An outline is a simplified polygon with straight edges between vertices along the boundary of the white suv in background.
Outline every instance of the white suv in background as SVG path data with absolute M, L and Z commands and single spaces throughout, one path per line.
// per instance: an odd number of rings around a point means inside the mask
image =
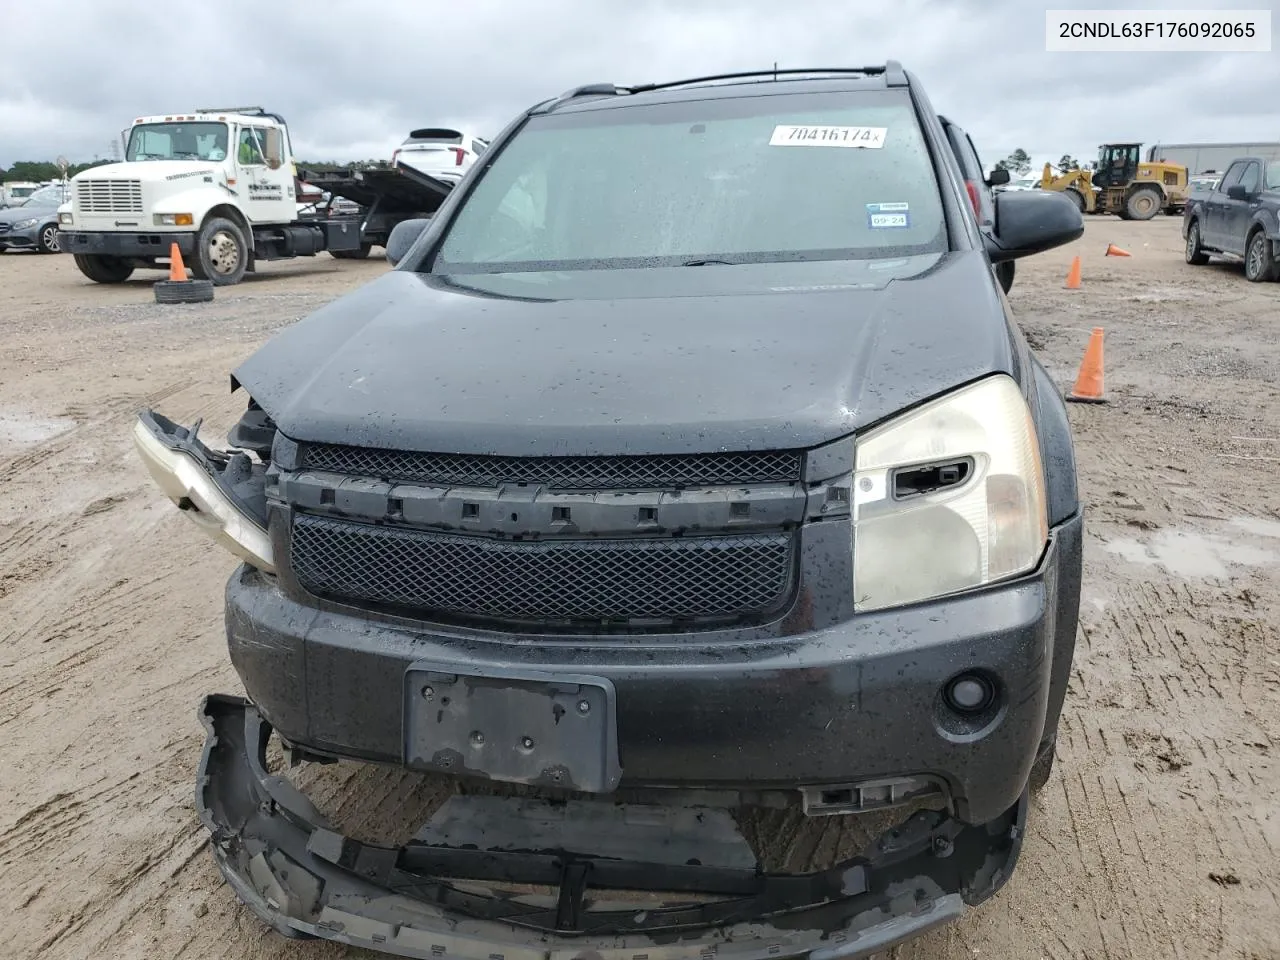
M 439 179 L 455 182 L 467 171 L 489 146 L 488 141 L 464 132 L 442 128 L 427 128 L 413 131 L 392 155 L 392 165 L 402 162 L 425 174 Z

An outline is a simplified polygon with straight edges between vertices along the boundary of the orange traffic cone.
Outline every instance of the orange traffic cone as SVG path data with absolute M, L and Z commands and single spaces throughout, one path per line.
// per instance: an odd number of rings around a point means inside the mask
M 1132 256 L 1130 253 L 1112 244 L 1109 243 L 1105 254 L 1107 256 L 1128 257 Z
M 170 255 L 171 263 L 169 277 L 169 282 L 188 282 L 186 270 L 178 244 L 174 241 L 171 245 L 171 251 Z
M 1073 391 L 1068 395 L 1067 400 L 1077 402 L 1100 403 L 1105 402 L 1104 393 L 1104 332 L 1102 327 L 1095 327 L 1092 331 L 1078 374 Z
M 1066 280 L 1066 289 L 1079 289 L 1081 286 L 1081 259 L 1077 254 L 1074 258 Z

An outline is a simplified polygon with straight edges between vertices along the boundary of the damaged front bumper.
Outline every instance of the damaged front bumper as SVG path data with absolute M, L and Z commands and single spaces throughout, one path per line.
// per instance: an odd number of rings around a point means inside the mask
M 864 854 L 812 875 L 763 873 L 734 826 L 717 811 L 651 807 L 629 812 L 608 801 L 587 801 L 558 816 L 528 815 L 532 807 L 554 812 L 555 804 L 511 798 L 454 797 L 480 804 L 461 818 L 438 812 L 414 840 L 401 847 L 375 846 L 342 836 L 287 779 L 267 773 L 266 750 L 272 729 L 248 701 L 217 695 L 206 698 L 200 715 L 208 735 L 201 760 L 196 799 L 200 818 L 212 835 L 214 858 L 237 896 L 265 922 L 286 937 L 322 938 L 406 957 L 467 960 L 694 960 L 807 957 L 829 960 L 867 956 L 957 918 L 965 908 L 991 897 L 1009 877 L 1021 849 L 1027 794 L 1009 811 L 984 826 L 966 825 L 940 811 L 919 811 L 878 838 Z M 630 907 L 597 895 L 607 890 L 666 893 L 665 901 Z M 477 884 L 529 884 L 554 887 L 556 895 L 477 892 Z M 680 825 L 695 827 L 690 841 L 679 837 Z

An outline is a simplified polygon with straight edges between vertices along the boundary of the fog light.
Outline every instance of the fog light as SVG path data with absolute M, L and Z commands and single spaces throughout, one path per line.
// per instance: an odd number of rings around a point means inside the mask
M 944 696 L 949 706 L 958 712 L 966 714 L 977 714 L 982 712 L 993 702 L 994 690 L 990 681 L 979 674 L 963 674 L 951 680 L 945 689 Z

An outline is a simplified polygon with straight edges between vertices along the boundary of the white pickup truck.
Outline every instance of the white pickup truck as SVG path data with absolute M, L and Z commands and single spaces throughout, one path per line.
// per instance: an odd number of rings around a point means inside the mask
M 396 221 L 432 214 L 453 186 L 404 169 L 357 173 L 346 196 L 363 191 L 364 204 L 356 216 L 322 208 L 300 214 L 297 198 L 299 180 L 285 120 L 258 107 L 197 110 L 189 114 L 137 118 L 122 135 L 126 161 L 88 169 L 71 179 L 71 201 L 59 209 L 60 249 L 73 255 L 82 274 L 99 283 L 121 283 L 138 268 L 168 268 L 171 245 L 175 242 L 195 276 L 222 286 L 237 283 L 260 262 L 330 252 L 334 257 L 366 257 L 374 244 L 383 244 Z

